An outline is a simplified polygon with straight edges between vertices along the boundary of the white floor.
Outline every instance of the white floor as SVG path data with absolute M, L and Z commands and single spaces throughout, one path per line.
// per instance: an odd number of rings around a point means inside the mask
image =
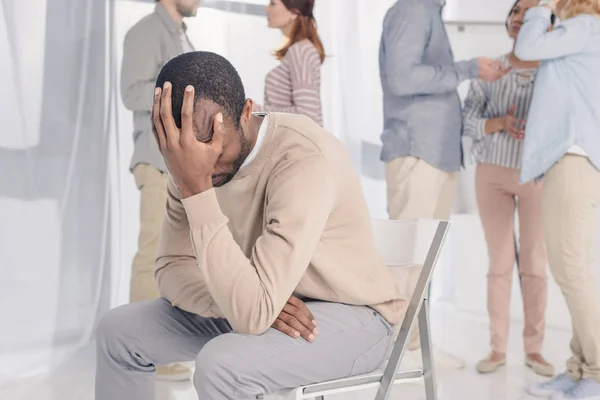
M 507 366 L 495 374 L 481 376 L 475 372 L 473 366 L 478 359 L 487 353 L 488 338 L 486 320 L 480 316 L 458 314 L 440 305 L 433 310 L 433 330 L 434 342 L 445 350 L 461 356 L 467 361 L 467 368 L 463 370 L 437 370 L 438 396 L 439 400 L 522 400 L 531 399 L 524 392 L 525 386 L 532 382 L 541 381 L 523 365 L 522 341 L 520 335 L 522 324 L 513 323 Z M 94 349 L 90 346 L 79 353 L 71 362 L 55 371 L 51 376 L 43 378 L 32 378 L 0 386 L 0 400 L 92 400 L 94 379 Z M 545 355 L 560 371 L 568 354 L 569 333 L 549 328 L 546 335 L 545 346 Z M 197 400 L 191 384 L 177 384 L 157 383 L 157 400 Z M 408 384 L 395 387 L 390 400 L 425 400 L 423 387 L 417 384 Z M 368 400 L 374 398 L 374 392 L 360 392 L 360 393 L 326 397 L 331 400 Z M 409 369 L 416 354 L 408 353 L 403 368 Z

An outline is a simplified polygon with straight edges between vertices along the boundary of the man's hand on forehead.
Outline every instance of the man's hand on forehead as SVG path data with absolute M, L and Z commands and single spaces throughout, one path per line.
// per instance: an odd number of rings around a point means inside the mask
M 152 118 L 154 135 L 169 171 L 183 198 L 189 197 L 203 192 L 212 189 L 212 176 L 214 172 L 216 163 L 222 152 L 224 134 L 223 115 L 216 104 L 212 107 L 208 104 L 197 103 L 194 108 L 194 86 L 186 86 L 181 112 L 181 128 L 177 127 L 173 114 L 172 105 L 172 85 L 167 81 L 162 88 L 156 88 L 154 102 L 152 109 Z M 214 132 L 210 138 L 205 141 L 200 141 L 194 125 L 197 119 L 203 125 L 197 129 L 206 132 Z

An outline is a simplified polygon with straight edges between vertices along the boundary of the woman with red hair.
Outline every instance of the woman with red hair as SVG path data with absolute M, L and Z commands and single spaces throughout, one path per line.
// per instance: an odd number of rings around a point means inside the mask
M 282 62 L 267 74 L 265 85 L 264 104 L 263 111 L 268 111 L 301 114 L 311 117 L 316 123 L 323 126 L 320 92 L 320 68 L 325 58 L 325 52 L 317 31 L 315 18 L 313 14 L 314 0 L 271 0 L 265 9 L 270 28 L 280 29 L 286 40 L 285 44 L 274 53 L 275 57 Z

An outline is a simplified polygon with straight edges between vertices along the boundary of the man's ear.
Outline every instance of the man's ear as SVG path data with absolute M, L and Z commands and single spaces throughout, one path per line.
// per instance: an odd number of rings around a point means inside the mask
M 260 111 L 258 109 L 257 105 L 251 98 L 247 98 L 249 99 L 246 99 L 242 113 L 242 117 L 249 120 L 252 116 L 252 112 Z

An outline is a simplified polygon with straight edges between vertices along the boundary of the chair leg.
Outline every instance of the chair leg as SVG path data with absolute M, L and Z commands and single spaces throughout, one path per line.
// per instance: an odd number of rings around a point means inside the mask
M 421 350 L 423 365 L 423 370 L 426 396 L 426 400 L 437 400 L 437 393 L 435 372 L 434 359 L 430 332 L 429 315 L 429 304 L 428 299 L 424 299 L 418 316 L 418 320 L 420 332 Z

